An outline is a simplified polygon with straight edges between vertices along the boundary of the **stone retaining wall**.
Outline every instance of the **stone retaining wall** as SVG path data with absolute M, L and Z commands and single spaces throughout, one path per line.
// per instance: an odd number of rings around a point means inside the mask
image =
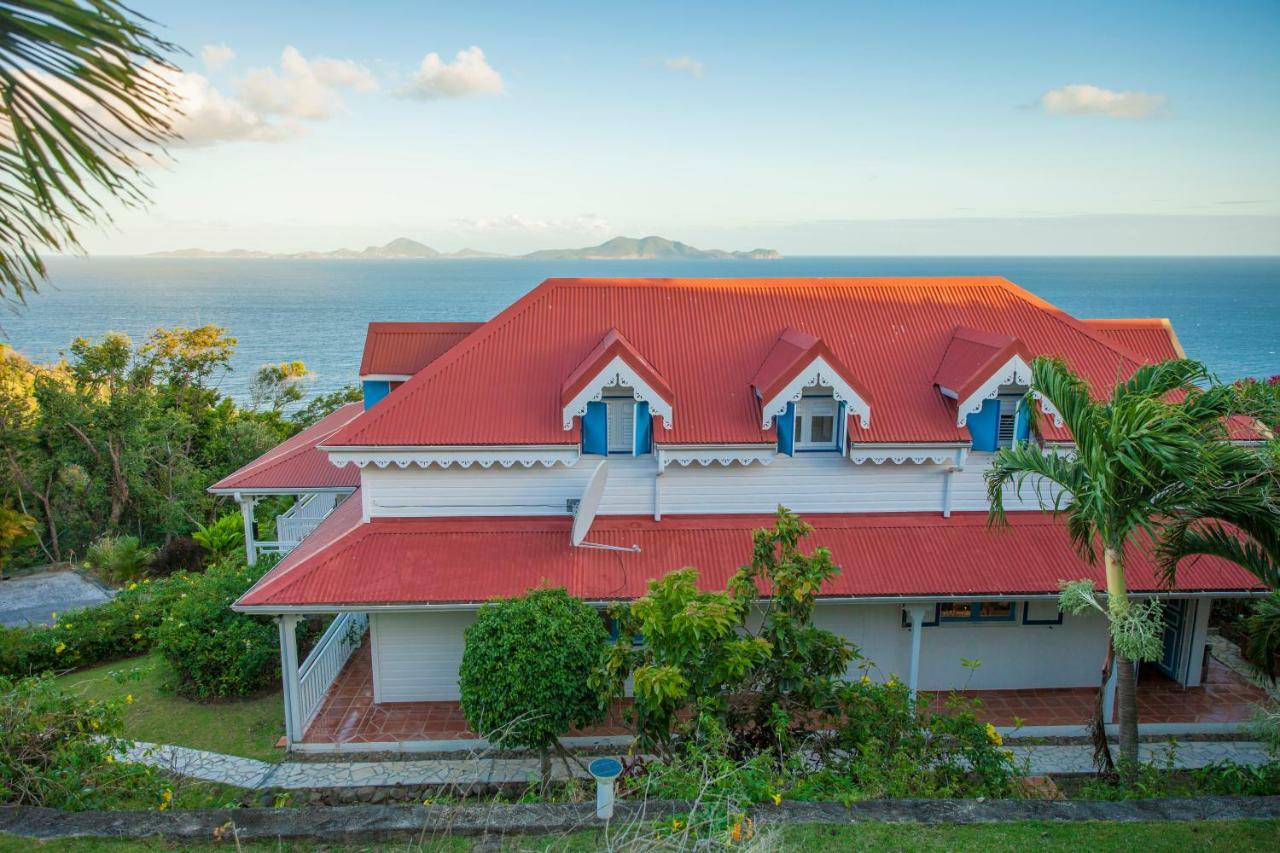
M 193 841 L 231 837 L 232 826 L 238 839 L 318 839 L 335 842 L 402 837 L 434 838 L 449 835 L 554 834 L 604 826 L 594 815 L 594 804 L 530 804 L 475 806 L 407 806 L 389 805 L 142 812 L 67 812 L 35 807 L 0 807 L 0 831 L 32 839 L 87 837 L 155 837 Z M 1089 821 L 1219 820 L 1249 818 L 1280 818 L 1280 796 L 1177 798 L 1120 802 L 1023 800 L 888 800 L 857 803 L 849 807 L 833 803 L 792 803 L 754 808 L 752 815 L 759 826 L 784 823 L 906 822 L 928 824 L 961 824 L 1036 820 Z M 613 823 L 664 818 L 687 811 L 690 804 L 678 801 L 618 802 Z

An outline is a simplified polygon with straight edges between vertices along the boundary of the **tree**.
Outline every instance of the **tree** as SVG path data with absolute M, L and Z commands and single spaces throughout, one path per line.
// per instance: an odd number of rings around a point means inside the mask
M 46 270 L 38 252 L 77 250 L 76 227 L 111 220 L 103 202 L 110 199 L 128 206 L 147 202 L 144 166 L 173 137 L 172 124 L 179 112 L 171 81 L 176 69 L 164 56 L 177 48 L 148 32 L 149 21 L 115 0 L 3 0 L 0 4 L 0 298 L 21 301 L 36 289 Z
M 1132 660 L 1150 653 L 1149 630 L 1152 608 L 1134 608 L 1128 596 L 1123 552 L 1127 542 L 1155 539 L 1162 523 L 1198 499 L 1186 484 L 1218 482 L 1221 477 L 1219 448 L 1227 446 L 1225 418 L 1238 413 L 1242 399 L 1230 386 L 1198 387 L 1211 379 L 1202 364 L 1184 359 L 1140 366 L 1127 381 L 1117 383 L 1109 397 L 1095 401 L 1086 382 L 1072 372 L 1061 359 L 1040 357 L 1033 362 L 1031 392 L 1048 401 L 1071 433 L 1075 446 L 1069 453 L 1045 452 L 1033 442 L 1023 442 L 997 452 L 986 475 L 992 523 L 1003 523 L 1005 488 L 1014 484 L 1019 492 L 1030 479 L 1042 508 L 1064 516 L 1072 544 L 1083 559 L 1094 565 L 1100 544 L 1106 575 L 1106 609 L 1116 667 L 1121 757 L 1126 768 L 1137 763 L 1136 677 Z M 1101 765 L 1111 767 L 1099 700 L 1092 730 Z M 1064 589 L 1064 605 L 1072 609 L 1087 606 L 1090 589 L 1072 583 Z M 1102 677 L 1105 685 L 1111 663 L 1110 653 Z
M 16 548 L 35 543 L 34 529 L 37 521 L 32 517 L 0 502 L 0 579 L 4 576 L 6 568 L 12 558 L 13 552 Z
M 589 680 L 602 657 L 606 635 L 600 613 L 579 599 L 570 597 L 563 589 L 537 589 L 521 597 L 487 603 L 480 608 L 473 623 L 465 631 L 465 645 L 459 673 L 460 707 L 472 727 L 496 745 L 535 748 L 541 751 L 544 782 L 549 774 L 549 749 L 560 748 L 559 737 L 573 727 L 590 725 L 601 717 L 601 707 Z
M 249 391 L 251 408 L 256 411 L 266 405 L 272 412 L 279 412 L 289 405 L 303 399 L 307 388 L 314 379 L 314 374 L 306 368 L 302 361 L 295 360 L 273 365 L 264 365 L 257 370 L 250 382 Z
M 845 639 L 812 625 L 813 607 L 824 584 L 838 572 L 827 549 L 817 548 L 805 555 L 798 544 L 813 529 L 788 509 L 779 506 L 774 527 L 754 531 L 751 562 L 737 570 L 724 591 L 699 591 L 696 570 L 684 567 L 648 584 L 648 593 L 631 604 L 615 607 L 620 637 L 608 654 L 602 680 L 609 696 L 620 696 L 626 677 L 633 677 L 637 731 L 642 743 L 669 752 L 682 714 L 692 712 L 694 732 L 704 718 L 723 724 L 738 751 L 745 754 L 774 748 L 781 759 L 810 731 L 815 715 L 836 714 L 843 674 L 850 663 L 861 656 Z M 760 618 L 756 629 L 748 625 L 754 615 Z
M 1221 458 L 1221 475 L 1213 482 L 1190 484 L 1191 501 L 1165 529 L 1157 552 L 1168 584 L 1173 586 L 1179 565 L 1200 556 L 1214 556 L 1242 566 L 1273 592 L 1270 597 L 1257 601 L 1245 625 L 1249 637 L 1244 649 L 1247 660 L 1273 680 L 1277 677 L 1277 658 L 1280 654 L 1280 439 L 1273 439 L 1258 448 L 1225 445 L 1214 450 Z M 1271 388 L 1280 392 L 1280 385 L 1271 384 Z

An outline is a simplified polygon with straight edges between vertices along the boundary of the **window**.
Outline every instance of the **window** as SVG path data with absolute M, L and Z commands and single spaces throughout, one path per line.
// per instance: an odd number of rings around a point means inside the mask
M 800 450 L 824 450 L 837 449 L 839 437 L 838 420 L 839 403 L 830 397 L 804 397 L 796 404 L 795 417 L 795 449 Z
M 1001 448 L 1007 448 L 1012 446 L 1015 440 L 1017 431 L 1018 411 L 1020 398 L 1001 396 L 999 400 L 999 412 L 997 430 L 997 446 Z
M 1022 625 L 1034 625 L 1055 626 L 1063 624 L 1063 614 L 1059 607 L 1056 599 L 1036 600 L 1028 601 L 1023 604 Z
M 607 448 L 609 453 L 633 453 L 634 445 L 635 401 L 631 398 L 606 398 L 607 414 Z
M 985 601 L 983 602 L 948 602 L 940 604 L 939 617 L 941 622 L 1012 622 L 1015 618 L 1015 606 L 1014 602 Z

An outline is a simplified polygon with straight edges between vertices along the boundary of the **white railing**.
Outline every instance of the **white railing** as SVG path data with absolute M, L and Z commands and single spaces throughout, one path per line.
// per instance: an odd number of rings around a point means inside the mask
M 368 617 L 367 613 L 345 612 L 336 616 L 305 660 L 299 667 L 299 706 L 304 732 L 319 708 L 326 692 L 353 652 L 361 643 L 368 627 Z
M 311 532 L 336 506 L 337 495 L 333 493 L 315 493 L 302 496 L 289 510 L 276 517 L 276 540 L 280 546 L 290 546 L 295 545 Z

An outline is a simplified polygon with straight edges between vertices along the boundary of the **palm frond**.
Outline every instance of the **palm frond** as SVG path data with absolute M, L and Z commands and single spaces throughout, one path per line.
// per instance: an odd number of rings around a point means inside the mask
M 1119 383 L 1114 387 L 1111 397 L 1112 401 L 1141 396 L 1159 398 L 1176 390 L 1185 390 L 1210 381 L 1210 374 L 1201 362 L 1188 359 L 1174 359 L 1166 361 L 1142 365 L 1135 370 L 1126 381 Z
M 46 271 L 39 252 L 78 250 L 76 227 L 111 220 L 104 205 L 109 199 L 131 206 L 147 201 L 147 181 L 141 167 L 172 138 L 171 123 L 179 114 L 168 76 L 175 69 L 165 56 L 177 48 L 148 32 L 149 20 L 114 0 L 0 0 L 0 299 L 21 301 L 37 288 Z
M 1170 527 L 1156 549 L 1166 585 L 1173 586 L 1178 564 L 1183 560 L 1197 556 L 1214 556 L 1233 562 L 1253 574 L 1260 582 L 1273 589 L 1280 589 L 1280 561 L 1260 542 L 1237 531 L 1230 530 L 1218 523 L 1196 524 L 1180 524 Z

